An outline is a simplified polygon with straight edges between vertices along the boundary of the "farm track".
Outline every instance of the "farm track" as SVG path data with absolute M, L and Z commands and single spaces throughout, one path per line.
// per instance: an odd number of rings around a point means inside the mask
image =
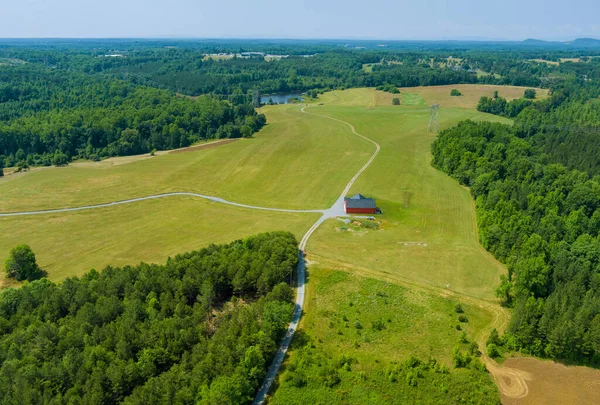
M 306 233 L 301 240 L 299 246 L 299 260 L 297 272 L 297 281 L 295 306 L 292 320 L 268 371 L 262 386 L 255 398 L 253 404 L 258 405 L 264 403 L 285 357 L 299 323 L 304 305 L 306 264 L 304 258 L 304 252 L 307 243 L 310 237 L 319 226 L 327 219 L 345 215 L 344 204 L 344 198 L 348 193 L 353 184 L 358 178 L 371 164 L 380 152 L 380 145 L 368 138 L 358 133 L 353 125 L 345 121 L 324 115 L 307 112 L 304 106 L 301 110 L 303 113 L 339 122 L 349 127 L 353 134 L 368 141 L 374 145 L 376 149 L 372 156 L 358 172 L 353 176 L 344 189 L 338 199 L 330 209 L 323 212 L 323 214 Z
M 348 183 L 337 200 L 331 208 L 323 210 L 295 210 L 279 208 L 260 207 L 227 201 L 219 197 L 210 196 L 189 192 L 172 192 L 105 203 L 76 207 L 31 211 L 0 213 L 0 217 L 12 217 L 72 212 L 103 208 L 168 197 L 185 196 L 205 199 L 210 201 L 248 209 L 294 213 L 321 213 L 322 215 L 311 227 L 302 238 L 299 245 L 299 261 L 297 273 L 296 301 L 292 320 L 266 376 L 262 386 L 254 401 L 254 404 L 263 404 L 275 378 L 280 368 L 301 318 L 305 294 L 305 274 L 306 266 L 303 252 L 310 237 L 319 226 L 328 219 L 345 215 L 343 204 L 345 197 L 356 180 L 371 164 L 380 152 L 380 145 L 369 138 L 358 133 L 353 125 L 345 121 L 328 116 L 305 111 L 303 106 L 302 113 L 336 121 L 349 127 L 353 134 L 373 144 L 377 148 L 372 156 Z M 527 384 L 532 378 L 531 374 L 522 370 L 501 366 L 485 354 L 485 341 L 492 329 L 504 330 L 510 319 L 507 311 L 495 304 L 490 302 L 460 294 L 456 294 L 457 298 L 463 302 L 478 306 L 492 314 L 494 319 L 490 325 L 479 333 L 476 340 L 483 352 L 482 359 L 497 385 L 502 395 L 514 399 L 520 399 L 526 397 L 529 391 Z M 443 295 L 447 295 L 448 291 L 441 291 L 437 288 L 415 284 L 416 288 L 423 289 Z M 484 250 L 485 254 L 490 254 Z
M 262 387 L 254 400 L 253 405 L 263 404 L 275 378 L 280 368 L 298 325 L 302 312 L 305 294 L 305 264 L 303 251 L 309 238 L 313 233 L 326 219 L 343 215 L 339 210 L 345 196 L 359 176 L 367 169 L 380 152 L 380 145 L 369 138 L 358 133 L 353 125 L 345 121 L 324 115 L 307 112 L 304 107 L 300 110 L 304 113 L 336 121 L 349 127 L 353 134 L 370 142 L 376 146 L 376 151 L 368 161 L 350 181 L 332 208 L 324 213 L 322 217 L 313 225 L 303 237 L 299 247 L 299 259 L 297 285 L 296 303 L 292 322 L 271 365 Z M 476 340 L 482 351 L 482 359 L 493 378 L 501 394 L 512 399 L 521 399 L 528 395 L 529 391 L 527 381 L 533 380 L 531 374 L 522 370 L 510 368 L 500 365 L 492 359 L 487 356 L 485 344 L 487 338 L 493 329 L 504 330 L 509 321 L 509 315 L 507 311 L 496 304 L 462 294 L 456 294 L 457 298 L 462 301 L 479 307 L 489 312 L 493 317 L 493 322 L 479 333 Z M 428 286 L 416 285 L 417 288 L 422 289 L 445 296 L 449 292 Z M 481 247 L 486 255 L 492 255 Z M 474 226 L 477 234 L 477 225 L 475 220 Z
M 210 196 L 189 192 L 171 192 L 154 195 L 105 203 L 69 208 L 53 209 L 34 211 L 13 212 L 9 213 L 0 213 L 0 217 L 10 217 L 36 215 L 71 212 L 103 208 L 126 204 L 134 203 L 142 201 L 175 196 L 186 196 L 200 198 L 219 203 L 250 209 L 270 211 L 294 213 L 323 213 L 327 210 L 297 210 L 277 208 L 261 207 L 232 202 L 223 199 L 218 197 Z

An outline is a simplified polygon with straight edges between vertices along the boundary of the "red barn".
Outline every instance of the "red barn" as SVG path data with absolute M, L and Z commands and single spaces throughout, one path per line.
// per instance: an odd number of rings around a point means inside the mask
M 371 198 L 367 198 L 360 194 L 354 196 L 349 198 L 345 198 L 344 203 L 345 212 L 348 214 L 377 214 L 377 209 L 375 200 Z

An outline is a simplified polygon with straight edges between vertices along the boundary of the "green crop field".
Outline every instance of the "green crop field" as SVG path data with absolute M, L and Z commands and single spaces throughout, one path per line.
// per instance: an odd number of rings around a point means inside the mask
M 302 329 L 294 344 L 294 353 L 281 374 L 279 385 L 270 403 L 275 404 L 321 404 L 342 403 L 363 404 L 388 403 L 498 403 L 498 391 L 486 373 L 471 368 L 449 369 L 447 374 L 418 366 L 413 386 L 407 382 L 411 371 L 402 364 L 413 355 L 425 363 L 433 358 L 440 364 L 452 364 L 452 347 L 457 346 L 467 352 L 474 332 L 490 322 L 490 314 L 475 307 L 463 305 L 464 314 L 468 319 L 468 323 L 460 323 L 455 308 L 458 301 L 405 288 L 392 283 L 359 276 L 340 271 L 325 270 L 319 266 L 312 266 L 310 274 L 310 287 Z M 460 343 L 463 331 L 467 339 L 467 343 Z M 460 324 L 461 331 L 455 328 Z M 337 381 L 333 387 L 328 386 Z
M 436 134 L 427 131 L 430 99 L 446 97 L 447 87 L 405 92 L 402 96 L 415 102 L 395 107 L 383 102 L 390 96 L 369 88 L 324 93 L 308 112 L 347 121 L 360 133 L 381 144 L 381 152 L 350 190 L 375 198 L 383 212 L 376 220 L 346 224 L 338 220 L 328 220 L 314 234 L 306 247 L 310 264 L 306 313 L 272 402 L 277 403 L 369 403 L 399 398 L 417 398 L 423 402 L 473 399 L 477 402 L 495 402 L 499 396 L 489 376 L 476 367 L 439 372 L 435 367 L 417 371 L 416 387 L 406 382 L 413 371 L 397 370 L 403 381 L 394 381 L 390 374 L 411 355 L 426 361 L 431 357 L 451 368 L 452 348 L 460 343 L 454 304 L 461 299 L 470 322 L 460 327 L 472 342 L 489 328 L 496 315 L 491 313 L 493 290 L 505 269 L 478 245 L 474 206 L 468 191 L 430 166 L 430 145 Z M 69 207 L 173 191 L 189 191 L 222 197 L 231 201 L 260 206 L 299 209 L 326 208 L 333 203 L 346 184 L 373 153 L 373 144 L 353 135 L 347 125 L 322 117 L 302 113 L 298 105 L 265 107 L 269 125 L 255 137 L 207 149 L 128 160 L 122 164 L 86 164 L 36 170 L 0 179 L 0 212 Z M 164 261 L 167 256 L 269 230 L 289 230 L 300 238 L 319 214 L 254 211 L 187 197 L 166 198 L 86 211 L 0 219 L 0 262 L 5 259 L 11 247 L 28 242 L 53 281 L 105 266 Z M 343 354 L 351 357 L 334 370 L 340 381 L 325 387 L 319 378 L 302 380 L 303 394 L 297 397 L 293 369 L 320 376 L 317 364 L 338 361 Z M 439 128 L 449 127 L 464 119 L 511 121 L 452 104 L 439 110 Z M 461 85 L 460 89 L 474 99 L 475 90 Z M 377 392 L 374 397 L 364 396 L 363 391 Z M 379 331 L 372 324 L 384 322 Z
M 59 168 L 45 168 L 25 173 L 8 176 L 0 181 L 0 212 L 48 209 L 78 206 L 175 191 L 185 191 L 213 195 L 244 204 L 296 209 L 326 209 L 338 198 L 346 183 L 364 163 L 371 151 L 371 144 L 351 134 L 348 128 L 329 120 L 300 113 L 298 106 L 263 107 L 270 123 L 255 139 L 244 139 L 230 144 L 188 153 L 171 153 L 118 165 L 89 164 L 81 166 L 75 165 Z
M 141 261 L 156 263 L 162 263 L 170 256 L 201 248 L 213 243 L 225 243 L 257 233 L 284 229 L 294 233 L 299 239 L 317 218 L 319 214 L 303 213 L 288 213 L 252 210 L 224 205 L 190 197 L 170 197 L 157 200 L 149 200 L 136 203 L 85 211 L 18 217 L 0 218 L 0 263 L 4 263 L 10 249 L 25 242 L 31 246 L 41 267 L 48 272 L 51 280 L 56 281 L 75 275 L 81 275 L 93 268 L 100 269 L 108 265 L 117 266 L 137 264 Z M 3 272 L 0 276 L 0 284 L 4 276 Z
M 480 247 L 476 230 L 475 215 L 471 195 L 455 181 L 430 166 L 429 148 L 436 135 L 427 131 L 429 112 L 427 107 L 381 107 L 360 113 L 351 107 L 324 106 L 312 110 L 353 123 L 358 132 L 378 142 L 382 148 L 379 156 L 357 181 L 350 192 L 375 197 L 384 214 L 376 218 L 382 223 L 379 229 L 356 229 L 340 230 L 343 224 L 331 219 L 320 228 L 309 242 L 308 249 L 314 261 L 336 268 L 354 269 L 371 274 L 383 274 L 401 280 L 450 289 L 478 297 L 491 298 L 503 267 Z M 456 108 L 441 110 L 439 118 L 441 128 L 452 125 L 462 119 L 500 119 L 473 110 Z

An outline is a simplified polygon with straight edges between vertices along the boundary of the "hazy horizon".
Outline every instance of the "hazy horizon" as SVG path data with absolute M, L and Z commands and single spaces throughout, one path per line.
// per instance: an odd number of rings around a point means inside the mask
M 288 3 L 272 0 L 256 0 L 251 3 L 234 0 L 230 2 L 216 2 L 185 0 L 106 0 L 101 2 L 87 0 L 5 0 L 3 7 L 3 23 L 0 27 L 0 38 L 9 39 L 23 38 L 138 39 L 248 39 L 395 40 L 427 41 L 440 40 L 517 41 L 528 39 L 555 40 L 565 41 L 583 37 L 600 38 L 600 25 L 596 17 L 600 11 L 600 4 L 594 0 L 573 0 L 565 7 L 564 2 L 535 0 L 530 1 L 506 0 L 502 5 L 487 5 L 479 2 L 474 8 L 471 1 L 424 0 L 420 2 L 401 0 L 372 0 L 368 6 L 356 0 L 304 1 Z

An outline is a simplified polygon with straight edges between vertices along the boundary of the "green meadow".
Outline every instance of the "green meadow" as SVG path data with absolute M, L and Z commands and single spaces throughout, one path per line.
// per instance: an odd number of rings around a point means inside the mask
M 382 147 L 378 157 L 353 186 L 351 193 L 359 193 L 375 198 L 384 215 L 378 216 L 379 228 L 344 229 L 340 221 L 330 220 L 317 230 L 309 242 L 308 249 L 311 259 L 324 266 L 389 278 L 441 288 L 445 288 L 479 298 L 492 298 L 494 289 L 504 268 L 479 246 L 472 198 L 468 191 L 452 179 L 431 167 L 429 148 L 436 135 L 427 131 L 430 115 L 427 107 L 380 107 L 370 110 L 358 109 L 351 107 L 323 106 L 311 111 L 347 121 L 355 125 L 358 132 L 378 142 Z M 440 128 L 447 127 L 463 119 L 500 119 L 476 111 L 455 108 L 442 110 L 439 116 Z
M 310 404 L 455 403 L 499 403 L 497 388 L 487 374 L 481 371 L 478 359 L 474 358 L 468 368 L 452 368 L 452 347 L 459 347 L 463 353 L 469 352 L 473 333 L 491 321 L 490 314 L 474 306 L 463 305 L 463 311 L 469 322 L 460 323 L 455 309 L 458 302 L 454 299 L 407 288 L 388 282 L 340 271 L 332 271 L 313 265 L 310 272 L 310 285 L 302 327 L 293 344 L 293 353 L 280 374 L 279 384 L 270 401 L 271 404 Z M 407 365 L 414 357 L 420 364 Z M 463 332 L 467 338 L 461 342 Z
M 299 239 L 316 220 L 320 214 L 302 213 L 288 213 L 252 210 L 224 205 L 196 198 L 177 196 L 85 211 L 17 217 L 0 218 L 0 263 L 4 263 L 11 248 L 26 242 L 31 246 L 41 267 L 48 272 L 49 280 L 58 281 L 70 276 L 81 275 L 93 268 L 100 270 L 108 265 L 115 266 L 134 265 L 140 262 L 162 263 L 170 256 L 202 248 L 210 244 L 225 243 L 259 233 L 284 229 L 294 233 Z M 6 282 L 2 271 L 0 282 Z
M 489 375 L 479 368 L 477 355 L 468 367 L 452 368 L 454 346 L 464 351 L 495 323 L 493 290 L 505 269 L 479 245 L 473 201 L 465 187 L 430 166 L 430 145 L 436 135 L 428 131 L 430 100 L 439 98 L 450 103 L 440 109 L 439 128 L 449 127 L 464 119 L 510 122 L 465 106 L 480 91 L 464 85 L 459 88 L 470 99 L 450 100 L 448 87 L 413 89 L 402 93 L 403 106 L 391 106 L 390 95 L 364 88 L 326 93 L 310 106 L 308 112 L 347 121 L 361 134 L 381 144 L 380 154 L 349 191 L 375 198 L 383 213 L 375 220 L 347 224 L 335 219 L 326 221 L 312 236 L 307 247 L 309 270 L 305 315 L 271 400 L 275 404 L 310 403 L 462 403 L 498 403 L 498 392 Z M 174 191 L 198 192 L 245 204 L 292 209 L 322 209 L 331 206 L 350 179 L 374 153 L 371 143 L 353 135 L 347 126 L 327 118 L 302 113 L 298 105 L 263 107 L 269 125 L 254 137 L 207 149 L 135 159 L 123 164 L 77 164 L 62 168 L 38 169 L 0 179 L 0 212 L 70 207 Z M 171 197 L 86 211 L 0 219 L 0 262 L 4 261 L 10 249 L 20 243 L 29 243 L 52 281 L 106 266 L 165 261 L 168 256 L 270 230 L 289 230 L 300 239 L 319 214 L 257 211 L 214 203 L 188 197 Z M 458 322 L 455 305 L 462 302 L 468 322 Z M 419 365 L 406 366 L 412 355 L 420 360 Z M 486 85 L 481 96 L 495 89 Z M 462 333 L 469 343 L 461 342 Z
M 255 137 L 208 149 L 183 153 L 168 153 L 119 165 L 95 164 L 75 165 L 59 168 L 43 168 L 8 176 L 0 182 L 0 212 L 35 210 L 80 206 L 167 192 L 184 191 L 216 196 L 232 201 L 251 205 L 295 209 L 327 209 L 338 197 L 347 182 L 364 163 L 371 151 L 369 143 L 351 134 L 349 129 L 333 121 L 301 113 L 299 106 L 277 106 L 262 108 L 270 123 Z

